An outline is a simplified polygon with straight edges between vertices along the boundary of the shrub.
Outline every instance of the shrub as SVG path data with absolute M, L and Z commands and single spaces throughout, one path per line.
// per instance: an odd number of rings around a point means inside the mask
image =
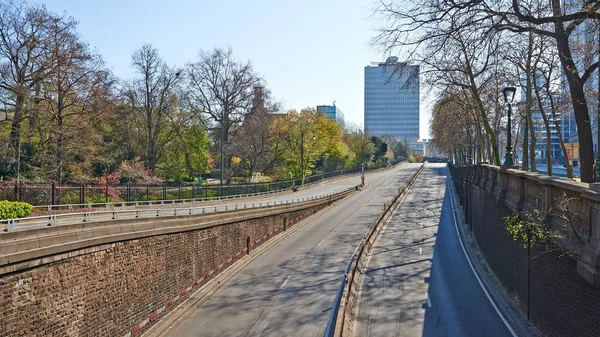
M 408 157 L 408 162 L 413 163 L 421 163 L 423 162 L 423 158 L 422 155 L 413 153 L 410 153 Z
M 32 205 L 24 202 L 12 202 L 5 200 L 0 201 L 0 219 L 5 220 L 3 219 L 7 219 L 22 218 L 28 216 L 32 211 Z

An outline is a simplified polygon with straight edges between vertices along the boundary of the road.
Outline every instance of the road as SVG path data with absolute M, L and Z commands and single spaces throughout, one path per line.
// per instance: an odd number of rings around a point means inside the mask
M 561 165 L 553 165 L 552 167 L 553 171 L 553 175 L 558 176 L 566 177 L 567 173 L 566 168 Z M 544 164 L 537 164 L 536 168 L 540 173 L 547 174 L 548 170 L 546 165 Z M 574 167 L 573 170 L 573 175 L 576 176 L 580 176 L 580 168 L 578 167 Z
M 205 302 L 169 331 L 168 336 L 322 336 L 339 281 L 348 260 L 361 238 L 383 208 L 384 202 L 389 202 L 396 193 L 399 187 L 404 185 L 421 164 L 405 164 L 390 170 L 370 174 L 366 180 L 367 188 L 343 201 L 330 210 L 298 230 L 255 260 L 233 277 Z
M 462 250 L 455 228 L 449 196 L 445 187 L 446 169 L 444 164 L 428 164 L 372 249 L 361 292 L 355 336 L 512 336 L 481 288 Z

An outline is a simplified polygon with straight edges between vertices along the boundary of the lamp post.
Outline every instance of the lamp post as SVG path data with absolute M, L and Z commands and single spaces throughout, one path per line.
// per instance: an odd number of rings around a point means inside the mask
M 513 102 L 516 91 L 515 87 L 510 86 L 503 89 L 504 100 L 508 105 L 508 112 L 507 135 L 507 142 L 505 158 L 503 166 L 514 166 L 514 163 L 512 149 L 512 141 L 511 112 L 512 114 L 511 107 L 511 103 Z
M 301 172 L 302 170 L 301 177 L 301 187 L 304 183 L 305 178 L 304 159 L 304 139 L 305 131 L 302 131 L 301 134 Z M 314 140 L 316 139 L 316 135 L 315 137 L 314 133 L 312 139 Z

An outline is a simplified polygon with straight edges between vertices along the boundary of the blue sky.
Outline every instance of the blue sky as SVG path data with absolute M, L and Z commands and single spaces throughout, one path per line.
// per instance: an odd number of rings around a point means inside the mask
M 368 43 L 373 33 L 373 21 L 369 19 L 372 0 L 307 0 L 303 1 L 275 0 L 214 0 L 210 1 L 158 0 L 29 0 L 33 3 L 43 3 L 51 10 L 59 13 L 66 12 L 80 22 L 78 30 L 84 39 L 103 56 L 108 66 L 118 77 L 125 78 L 131 76 L 130 60 L 132 52 L 147 42 L 157 48 L 165 61 L 171 65 L 182 66 L 195 59 L 199 50 L 231 46 L 236 57 L 250 60 L 257 72 L 264 77 L 275 98 L 282 101 L 287 108 L 300 108 L 335 102 L 349 120 L 363 126 L 363 106 L 364 66 L 371 61 L 385 60 L 385 55 L 369 47 Z M 426 135 L 429 117 L 421 113 L 421 136 Z M 427 109 L 422 103 L 422 111 Z

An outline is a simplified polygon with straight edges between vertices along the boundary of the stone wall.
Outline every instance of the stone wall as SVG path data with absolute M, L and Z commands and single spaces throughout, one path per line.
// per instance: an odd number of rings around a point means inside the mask
M 465 219 L 485 260 L 524 315 L 546 336 L 596 336 L 600 330 L 600 290 L 596 264 L 598 248 L 600 195 L 586 184 L 534 174 L 512 169 L 507 169 L 486 165 L 467 167 L 451 167 L 452 177 L 465 213 Z M 570 232 L 569 238 L 562 247 L 547 247 L 540 245 L 530 250 L 524 248 L 523 242 L 515 241 L 507 232 L 503 217 L 518 212 L 540 210 L 543 216 L 548 215 L 551 223 L 558 228 L 564 225 L 563 221 L 546 213 L 549 208 L 565 199 L 569 199 L 567 216 L 572 219 L 577 234 L 584 242 L 577 240 L 574 232 Z M 564 256 L 564 250 L 573 252 L 575 257 Z
M 88 247 L 62 254 L 62 258 L 52 259 L 41 257 L 35 263 L 5 270 L 13 270 L 0 275 L 0 336 L 124 336 L 139 335 L 196 289 L 245 254 L 301 219 L 316 212 L 340 197 L 332 199 L 307 203 L 303 206 L 281 207 L 281 211 L 273 211 L 267 216 L 248 216 L 242 220 L 237 219 L 232 222 L 222 219 L 216 224 L 189 230 L 185 226 L 166 234 L 148 236 L 138 235 L 125 240 Z

